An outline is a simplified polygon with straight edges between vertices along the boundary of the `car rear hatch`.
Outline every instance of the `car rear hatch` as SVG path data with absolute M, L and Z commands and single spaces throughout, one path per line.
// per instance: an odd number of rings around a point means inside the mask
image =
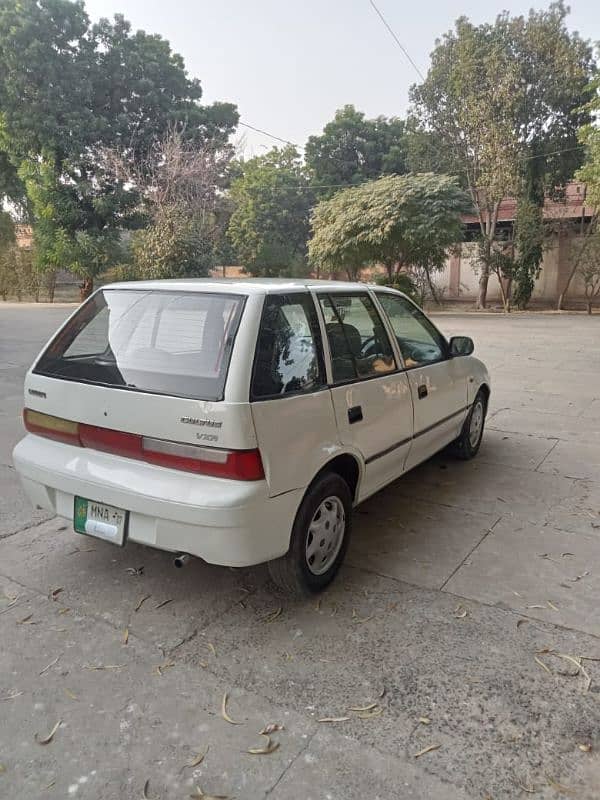
M 228 292 L 123 288 L 110 288 L 99 291 L 67 321 L 41 355 L 27 377 L 25 423 L 29 432 L 71 445 L 110 453 L 174 469 L 241 480 L 261 480 L 263 473 L 248 403 L 225 401 L 225 386 L 238 328 L 243 314 L 246 297 Z

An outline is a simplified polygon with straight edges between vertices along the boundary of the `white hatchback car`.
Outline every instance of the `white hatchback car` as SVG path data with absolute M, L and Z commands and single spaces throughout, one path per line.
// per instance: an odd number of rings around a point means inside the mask
M 102 287 L 70 317 L 44 349 L 26 376 L 24 422 L 29 433 L 16 447 L 12 457 L 31 502 L 73 521 L 74 530 L 123 546 L 129 540 L 176 553 L 179 566 L 192 555 L 219 565 L 246 566 L 268 561 L 273 580 L 296 594 L 320 590 L 332 580 L 345 555 L 350 533 L 352 507 L 450 443 L 459 458 L 471 458 L 479 450 L 491 384 L 485 366 L 471 355 L 474 343 L 467 337 L 445 338 L 416 305 L 398 291 L 364 284 L 306 280 L 188 280 L 123 283 Z

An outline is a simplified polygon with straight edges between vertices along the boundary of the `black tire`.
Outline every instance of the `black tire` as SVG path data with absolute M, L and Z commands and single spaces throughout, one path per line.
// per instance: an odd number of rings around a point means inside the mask
M 289 551 L 283 556 L 267 564 L 271 578 L 276 585 L 287 593 L 298 596 L 305 596 L 322 591 L 334 578 L 345 557 L 351 532 L 352 498 L 350 490 L 345 480 L 334 472 L 325 472 L 315 480 L 308 490 L 297 512 L 292 530 Z M 335 559 L 322 574 L 316 574 L 312 570 L 319 566 L 314 564 L 312 569 L 307 560 L 307 543 L 312 535 L 309 530 L 320 507 L 330 498 L 336 498 L 344 509 L 344 527 L 341 543 Z
M 487 408 L 487 398 L 484 391 L 480 390 L 477 394 L 467 417 L 463 425 L 460 436 L 450 445 L 450 451 L 453 456 L 461 460 L 469 460 L 475 457 L 479 451 L 483 435 Z M 471 429 L 475 414 L 481 414 L 481 422 L 478 435 L 476 441 L 472 441 Z

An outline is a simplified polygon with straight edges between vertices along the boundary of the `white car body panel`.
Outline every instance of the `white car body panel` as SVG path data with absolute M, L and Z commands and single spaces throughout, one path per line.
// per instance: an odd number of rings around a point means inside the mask
M 12 458 L 32 503 L 72 520 L 75 495 L 129 511 L 128 540 L 175 552 L 186 552 L 217 564 L 242 567 L 276 558 L 288 551 L 292 525 L 303 496 L 317 473 L 340 454 L 354 457 L 359 475 L 355 499 L 358 503 L 456 438 L 478 389 L 490 383 L 484 364 L 471 356 L 461 356 L 423 367 L 405 370 L 397 342 L 384 318 L 399 369 L 395 373 L 333 386 L 323 318 L 317 303 L 328 385 L 319 391 L 250 402 L 249 395 L 257 336 L 265 297 L 271 293 L 318 292 L 369 291 L 373 289 L 352 283 L 305 281 L 212 281 L 192 280 L 119 283 L 113 288 L 230 293 L 245 296 L 245 306 L 231 355 L 222 401 L 206 401 L 89 384 L 36 374 L 32 366 L 25 380 L 25 405 L 28 409 L 78 422 L 173 442 L 239 450 L 259 448 L 265 472 L 264 480 L 233 480 L 186 472 L 28 434 L 16 447 Z M 349 425 L 348 408 L 362 406 L 363 420 Z M 418 398 L 418 386 L 427 383 L 427 398 Z
M 257 438 L 260 442 L 266 478 L 272 496 L 297 488 L 305 489 L 323 466 L 344 451 L 338 434 L 330 390 L 326 389 L 312 394 L 291 396 L 278 399 L 253 402 L 251 406 Z

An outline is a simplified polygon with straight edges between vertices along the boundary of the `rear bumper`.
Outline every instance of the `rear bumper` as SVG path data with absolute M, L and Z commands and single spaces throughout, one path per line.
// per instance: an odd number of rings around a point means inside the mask
M 27 495 L 34 504 L 72 521 L 75 495 L 105 503 L 129 511 L 128 540 L 169 551 L 190 553 L 211 563 L 229 566 L 248 566 L 276 558 L 288 551 L 292 523 L 304 491 L 296 490 L 271 498 L 265 481 L 236 481 L 190 474 L 84 448 L 79 448 L 28 434 L 13 450 L 13 460 Z

